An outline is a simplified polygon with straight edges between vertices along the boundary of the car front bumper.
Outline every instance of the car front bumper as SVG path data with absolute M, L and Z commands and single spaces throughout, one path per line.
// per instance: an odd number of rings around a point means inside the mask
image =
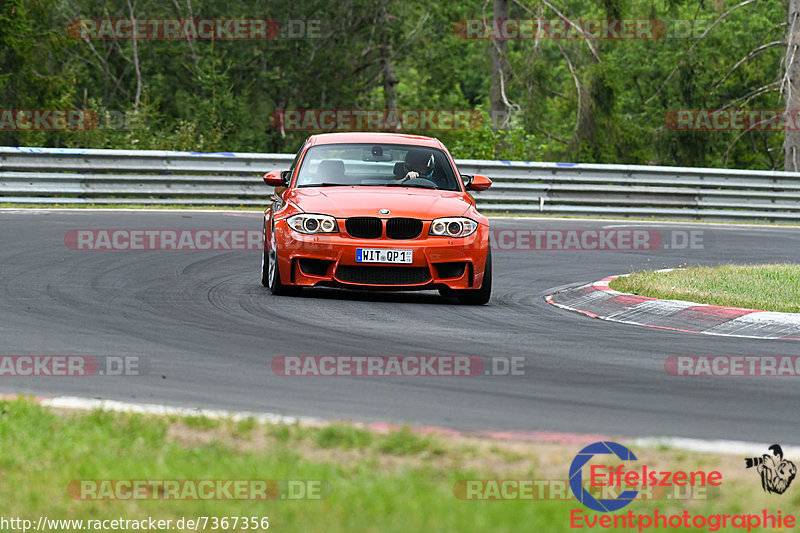
M 404 290 L 420 290 L 447 287 L 451 289 L 476 289 L 481 287 L 488 246 L 488 227 L 482 225 L 470 236 L 460 238 L 428 236 L 430 222 L 425 222 L 420 236 L 414 239 L 363 239 L 351 237 L 345 233 L 305 235 L 290 229 L 285 219 L 275 222 L 275 236 L 278 253 L 277 257 L 282 284 L 297 286 L 335 286 L 358 289 Z M 407 264 L 379 263 L 363 263 L 355 261 L 357 248 L 380 249 L 409 249 L 413 251 L 412 263 Z

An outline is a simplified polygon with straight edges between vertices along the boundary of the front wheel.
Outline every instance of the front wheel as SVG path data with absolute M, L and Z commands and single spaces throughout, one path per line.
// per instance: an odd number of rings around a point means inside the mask
M 486 304 L 489 300 L 491 295 L 492 277 L 492 268 L 491 249 L 487 249 L 487 253 L 482 285 L 479 289 L 473 290 L 456 290 L 456 296 L 461 304 L 472 305 L 481 305 Z
M 262 260 L 261 279 L 262 285 L 267 286 L 273 295 L 296 295 L 300 293 L 301 288 L 282 284 L 280 277 L 280 273 L 277 258 L 277 246 L 273 227 L 270 233 L 269 241 L 265 240 Z M 265 236 L 266 234 L 266 220 L 265 222 Z

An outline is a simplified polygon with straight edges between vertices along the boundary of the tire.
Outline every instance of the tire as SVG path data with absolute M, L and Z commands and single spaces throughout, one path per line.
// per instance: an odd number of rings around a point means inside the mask
M 470 305 L 483 305 L 490 301 L 492 281 L 492 270 L 491 249 L 487 249 L 486 263 L 481 288 L 474 290 L 456 290 L 456 296 L 461 304 Z
M 266 239 L 266 220 L 264 226 L 264 239 L 262 247 L 261 277 L 261 282 L 264 287 L 269 287 L 268 256 L 267 244 Z
M 262 285 L 268 287 L 271 293 L 276 296 L 291 295 L 298 295 L 301 291 L 301 287 L 288 286 L 281 283 L 279 267 L 277 259 L 277 248 L 274 233 L 274 226 L 271 232 L 269 246 L 265 240 L 262 259 L 261 276 Z M 265 235 L 266 233 L 266 220 L 265 222 Z

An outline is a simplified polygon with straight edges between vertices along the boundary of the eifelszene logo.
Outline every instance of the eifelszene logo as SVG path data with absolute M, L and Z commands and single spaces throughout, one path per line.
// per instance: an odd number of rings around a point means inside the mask
M 782 494 L 788 489 L 796 475 L 797 471 L 795 464 L 791 461 L 784 459 L 782 447 L 778 444 L 774 444 L 768 448 L 773 454 L 764 454 L 760 457 L 745 458 L 746 468 L 750 468 L 755 467 L 761 479 L 762 487 L 766 493 L 771 493 Z
M 576 456 L 569 468 L 570 488 L 575 496 L 582 504 L 591 509 L 602 512 L 616 511 L 628 505 L 637 495 L 638 491 L 625 490 L 615 499 L 598 499 L 593 496 L 583 487 L 582 478 L 582 467 L 598 454 L 613 454 L 623 461 L 636 461 L 637 457 L 625 446 L 609 441 L 592 443 L 581 450 Z
M 675 470 L 661 471 L 644 464 L 630 468 L 624 464 L 589 464 L 596 455 L 610 455 L 608 461 L 612 463 L 617 461 L 628 462 L 638 460 L 632 451 L 620 444 L 608 441 L 599 441 L 591 444 L 579 451 L 569 468 L 570 487 L 575 498 L 586 507 L 595 511 L 606 512 L 618 511 L 632 502 L 642 490 L 646 490 L 650 487 L 719 487 L 722 482 L 722 474 L 718 471 L 705 472 L 701 470 L 695 471 Z M 617 496 L 606 498 L 595 498 L 583 485 L 583 470 L 585 466 L 589 473 L 589 486 L 604 489 L 603 496 Z M 633 488 L 640 490 L 629 490 Z

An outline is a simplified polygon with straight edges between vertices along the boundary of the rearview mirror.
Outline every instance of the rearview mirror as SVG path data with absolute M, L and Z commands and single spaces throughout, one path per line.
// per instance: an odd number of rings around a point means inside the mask
M 480 175 L 460 175 L 463 181 L 466 189 L 476 191 L 480 191 L 488 189 L 491 186 L 492 182 L 488 177 Z
M 285 170 L 286 171 L 274 170 L 268 172 L 264 174 L 263 179 L 266 184 L 275 187 L 288 185 L 288 179 L 291 171 Z

